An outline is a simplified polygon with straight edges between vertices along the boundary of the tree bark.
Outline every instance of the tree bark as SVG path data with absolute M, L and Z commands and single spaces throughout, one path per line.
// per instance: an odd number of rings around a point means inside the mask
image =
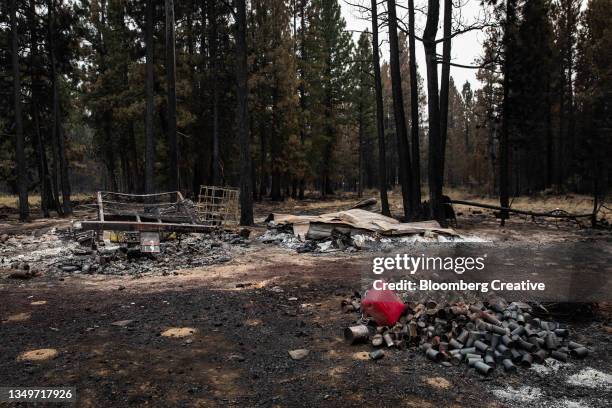
M 175 55 L 175 28 L 174 9 L 173 0 L 165 0 L 166 40 L 166 57 L 167 101 L 167 126 L 169 149 L 169 190 L 174 191 L 179 191 L 179 177 L 178 154 L 176 107 L 176 79 L 175 70 L 176 66 Z
M 10 5 L 10 15 L 11 37 L 12 51 L 11 49 L 14 92 L 14 102 L 15 124 L 16 138 L 15 143 L 16 151 L 15 155 L 17 167 L 17 181 L 19 196 L 19 220 L 26 221 L 29 215 L 27 170 L 25 160 L 25 152 L 23 128 L 21 100 L 21 80 L 19 62 L 19 50 L 17 26 L 17 11 L 16 0 L 11 0 Z
M 39 103 L 40 97 L 40 82 L 38 70 L 39 57 L 38 40 L 38 26 L 36 22 L 37 17 L 35 9 L 35 2 L 30 0 L 28 10 L 29 27 L 30 35 L 31 59 L 30 72 L 32 97 L 31 106 L 31 112 L 34 130 L 33 147 L 36 152 L 38 174 L 39 176 L 41 200 L 41 213 L 43 217 L 49 217 L 49 207 L 50 201 L 49 197 L 50 187 L 45 147 L 40 127 L 40 107 Z
M 452 22 L 452 9 L 453 5 L 452 0 L 444 0 L 443 35 L 443 47 L 441 75 L 440 94 L 440 134 L 441 152 L 439 153 L 440 161 L 440 187 L 441 191 L 444 184 L 445 155 L 447 138 L 448 126 L 450 75 L 451 46 L 452 44 L 451 36 Z
M 392 88 L 394 113 L 396 129 L 396 135 L 398 143 L 398 153 L 400 173 L 400 182 L 402 186 L 402 195 L 403 199 L 404 215 L 406 219 L 412 219 L 414 214 L 411 197 L 412 189 L 410 152 L 409 151 L 402 90 L 399 56 L 399 51 L 397 31 L 396 5 L 395 0 L 387 0 L 388 8 L 389 41 L 390 49 L 390 64 Z
M 247 32 L 246 9 L 246 0 L 236 0 L 236 71 L 237 93 L 237 103 L 236 120 L 237 130 L 240 147 L 240 196 L 241 214 L 240 221 L 241 225 L 253 225 L 253 204 L 252 189 L 250 140 L 249 136 L 247 66 L 247 44 L 246 40 Z
M 390 212 L 387 193 L 387 179 L 386 156 L 386 152 L 384 128 L 384 119 L 383 100 L 382 83 L 380 69 L 378 25 L 377 0 L 371 0 L 372 36 L 372 41 L 374 77 L 376 104 L 376 118 L 379 158 L 378 156 L 379 172 L 379 187 L 381 202 L 381 211 L 383 215 L 390 216 Z
M 441 166 L 443 162 L 441 156 L 442 149 L 441 130 L 441 123 L 439 99 L 438 78 L 436 47 L 436 36 L 438 27 L 439 13 L 439 0 L 429 0 L 426 24 L 423 36 L 423 44 L 425 49 L 426 61 L 428 95 L 429 147 L 428 174 L 430 213 L 431 217 L 441 223 L 441 225 L 445 225 L 446 223 L 442 201 L 442 170 Z
M 409 62 L 411 101 L 411 141 L 412 163 L 412 183 L 413 191 L 412 195 L 413 207 L 416 213 L 421 213 L 421 189 L 420 156 L 419 114 L 418 95 L 417 67 L 416 62 L 415 27 L 415 21 L 414 0 L 408 0 L 409 26 L 409 46 L 410 58 Z
M 56 146 L 56 152 L 54 159 L 55 175 L 55 180 L 57 180 L 57 167 L 59 163 L 59 176 L 62 193 L 62 205 L 60 209 L 58 202 L 58 213 L 67 215 L 72 213 L 70 197 L 70 185 L 68 175 L 68 170 L 65 152 L 64 136 L 61 121 L 58 78 L 56 62 L 54 35 L 55 37 L 55 2 L 51 0 L 47 2 L 49 17 L 49 49 L 50 55 L 53 109 L 53 142 Z
M 212 70 L 211 74 L 212 108 L 212 174 L 213 185 L 220 185 L 221 181 L 221 170 L 219 154 L 219 132 L 218 107 L 219 103 L 218 76 L 217 35 L 217 23 L 216 2 L 208 0 L 209 8 L 210 32 L 209 44 L 210 55 Z
M 145 194 L 153 194 L 155 190 L 154 178 L 155 150 L 155 143 L 153 122 L 154 112 L 154 36 L 154 0 L 147 0 L 146 9 L 146 31 L 145 35 L 146 57 L 146 77 L 145 92 L 146 96 L 145 127 Z
M 499 145 L 499 182 L 500 204 L 501 208 L 509 208 L 509 138 L 511 114 L 511 107 L 509 101 L 510 75 L 510 55 L 511 44 L 514 34 L 514 26 L 516 18 L 516 0 L 507 0 L 506 5 L 506 17 L 503 42 L 505 51 L 504 65 L 503 104 L 503 113 L 502 132 Z M 508 211 L 502 210 L 500 214 L 502 227 L 509 216 Z

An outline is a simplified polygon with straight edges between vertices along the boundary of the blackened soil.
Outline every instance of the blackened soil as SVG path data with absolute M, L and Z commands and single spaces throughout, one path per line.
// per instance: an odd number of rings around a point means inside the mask
M 322 258 L 309 264 L 290 262 L 255 266 L 243 273 L 231 268 L 198 270 L 187 276 L 132 280 L 121 278 L 94 283 L 78 279 L 36 278 L 25 283 L 11 283 L 0 286 L 0 316 L 4 321 L 0 326 L 0 386 L 75 386 L 80 407 L 150 406 L 284 406 L 293 407 L 344 406 L 477 407 L 506 406 L 490 390 L 496 387 L 531 385 L 541 388 L 548 399 L 588 397 L 592 401 L 610 401 L 605 390 L 584 390 L 568 386 L 564 376 L 539 376 L 527 369 L 507 376 L 499 370 L 486 379 L 463 366 L 449 368 L 431 363 L 415 350 L 390 350 L 382 360 L 363 359 L 363 352 L 372 351 L 369 345 L 349 346 L 342 340 L 342 330 L 355 319 L 355 314 L 341 314 L 339 302 L 358 288 L 359 268 L 349 262 L 335 262 Z M 572 324 L 573 337 L 595 349 L 588 359 L 573 363 L 576 367 L 589 366 L 605 371 L 610 367 L 610 337 L 605 321 L 596 318 Z M 54 360 L 32 363 L 17 360 L 20 352 L 42 348 L 56 348 L 60 353 Z M 197 330 L 194 335 L 182 338 L 163 337 L 159 334 L 170 327 L 189 327 Z M 292 361 L 287 351 L 302 348 L 310 350 L 310 354 L 301 361 Z M 8 321 L 10 317 L 22 313 L 30 316 L 20 321 Z M 125 320 L 133 320 L 123 327 L 110 324 Z M 47 302 L 40 306 L 31 303 L 42 300 Z

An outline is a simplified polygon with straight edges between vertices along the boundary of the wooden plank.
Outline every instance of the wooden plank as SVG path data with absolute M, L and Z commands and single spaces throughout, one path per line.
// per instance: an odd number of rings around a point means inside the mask
M 163 232 L 205 233 L 218 229 L 212 226 L 193 224 L 161 223 L 128 221 L 82 221 L 81 226 L 83 230 L 88 230 L 101 231 L 105 230 L 112 231 L 130 231 Z
M 104 221 L 103 203 L 102 200 L 102 192 L 98 192 L 97 195 L 98 213 L 98 217 L 100 221 Z

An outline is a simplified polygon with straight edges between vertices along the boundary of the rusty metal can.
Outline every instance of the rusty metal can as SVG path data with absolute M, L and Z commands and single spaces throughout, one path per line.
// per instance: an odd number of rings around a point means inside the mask
M 459 349 L 463 348 L 463 344 L 457 340 L 455 339 L 451 339 L 448 344 L 453 349 Z
M 432 348 L 429 348 L 426 352 L 426 356 L 431 360 L 436 362 L 440 362 L 443 358 L 443 355 L 439 352 Z
M 474 365 L 477 371 L 484 375 L 488 375 L 493 369 L 494 368 L 481 361 L 477 361 Z
M 366 342 L 369 337 L 369 331 L 367 326 L 363 325 L 358 325 L 356 326 L 349 327 L 344 330 L 344 336 L 347 341 L 351 344 L 356 344 L 362 342 Z
M 525 368 L 530 368 L 533 362 L 533 358 L 531 354 L 526 353 L 526 355 L 525 353 L 520 361 L 521 366 Z
M 546 351 L 547 350 L 541 349 L 536 352 L 532 354 L 533 358 L 538 364 L 542 364 L 548 355 Z
M 551 353 L 551 357 L 562 362 L 567 362 L 568 358 L 568 355 L 565 353 L 555 350 L 554 349 Z
M 517 370 L 517 368 L 510 359 L 504 359 L 502 362 L 505 371 L 508 372 L 513 372 Z
M 474 344 L 475 348 L 481 352 L 485 352 L 488 348 L 488 345 L 485 343 L 479 340 L 475 341 Z
M 587 348 L 585 347 L 577 347 L 579 348 L 575 348 L 570 351 L 571 355 L 575 357 L 582 358 L 586 357 L 589 353 Z
M 474 365 L 478 362 L 483 362 L 483 359 L 480 357 L 475 357 L 467 360 L 469 368 L 470 367 L 474 367 Z
M 388 347 L 392 347 L 394 346 L 394 342 L 393 339 L 389 333 L 385 333 L 383 336 L 383 339 L 387 346 Z

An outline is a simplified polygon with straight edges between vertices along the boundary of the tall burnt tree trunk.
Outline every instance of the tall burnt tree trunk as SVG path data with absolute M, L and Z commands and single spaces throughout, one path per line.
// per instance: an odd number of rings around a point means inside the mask
M 154 28 L 154 11 L 155 5 L 153 0 L 147 0 L 146 9 L 146 31 L 145 35 L 146 57 L 146 77 L 145 92 L 146 96 L 145 121 L 145 193 L 150 194 L 155 191 L 154 176 L 155 150 L 155 143 L 153 123 L 154 111 L 154 40 L 153 36 Z
M 173 0 L 165 0 L 166 40 L 166 57 L 167 101 L 167 126 L 169 149 L 169 190 L 175 191 L 179 190 L 178 145 L 177 138 L 176 101 L 176 79 L 175 70 L 176 66 L 175 55 L 175 28 L 174 9 Z
M 440 192 L 444 184 L 445 155 L 448 129 L 449 99 L 450 77 L 450 70 L 451 48 L 452 42 L 451 38 L 452 16 L 452 0 L 444 0 L 443 35 L 443 45 L 442 62 L 440 92 L 440 134 L 441 150 L 439 154 L 441 162 L 439 163 L 440 171 Z
M 54 177 L 57 181 L 58 164 L 59 166 L 59 177 L 62 194 L 62 205 L 60 209 L 59 204 L 59 198 L 57 199 L 58 203 L 58 212 L 62 214 L 70 214 L 72 211 L 70 197 L 70 188 L 65 150 L 64 136 L 61 121 L 60 102 L 58 78 L 56 60 L 54 35 L 56 35 L 55 28 L 55 2 L 51 0 L 47 2 L 49 17 L 49 47 L 51 71 L 53 118 L 53 143 L 56 147 L 54 158 Z
M 378 179 L 381 203 L 381 211 L 383 215 L 391 216 L 389 206 L 387 192 L 386 148 L 385 144 L 384 123 L 383 97 L 379 55 L 378 23 L 377 0 L 371 0 L 372 36 L 372 48 L 376 105 L 376 118 L 379 158 L 378 156 L 379 172 L 379 181 Z
M 506 5 L 506 17 L 503 40 L 504 52 L 504 65 L 503 69 L 504 73 L 503 94 L 503 115 L 502 130 L 499 145 L 499 183 L 500 205 L 503 208 L 509 208 L 509 139 L 511 115 L 511 105 L 509 99 L 509 94 L 511 82 L 511 78 L 510 67 L 512 63 L 510 52 L 512 49 L 514 38 L 514 32 L 516 20 L 516 0 L 507 0 Z M 509 216 L 508 211 L 502 210 L 500 214 L 502 227 Z
M 236 66 L 237 100 L 236 123 L 240 149 L 240 196 L 241 214 L 240 221 L 241 225 L 253 225 L 253 208 L 250 141 L 249 134 L 248 106 L 247 63 L 247 41 L 246 0 L 236 0 Z
M 413 207 L 416 215 L 421 213 L 421 180 L 420 157 L 419 113 L 418 96 L 418 88 L 416 58 L 415 31 L 415 21 L 414 0 L 408 0 L 409 26 L 409 44 L 410 58 L 409 62 L 411 101 L 411 141 L 412 163 L 412 185 L 413 191 L 412 195 Z
M 215 1 L 209 0 L 209 19 L 210 33 L 209 44 L 211 64 L 212 70 L 211 74 L 212 108 L 212 175 L 213 185 L 220 185 L 221 181 L 221 169 L 219 153 L 219 113 L 218 109 L 219 103 L 218 78 L 218 66 L 217 45 L 218 37 L 216 3 Z
M 31 113 L 33 121 L 34 133 L 33 147 L 36 152 L 38 173 L 39 174 L 41 201 L 41 213 L 43 217 L 49 217 L 49 205 L 52 204 L 50 198 L 50 183 L 46 156 L 45 145 L 40 127 L 40 108 L 39 104 L 40 96 L 40 82 L 38 70 L 40 62 L 38 48 L 38 26 L 36 22 L 37 18 L 34 1 L 30 0 L 28 10 L 29 28 L 30 32 L 31 60 L 30 72 L 32 96 L 31 107 Z
M 387 0 L 388 8 L 389 41 L 390 49 L 390 65 L 394 113 L 398 151 L 400 181 L 402 188 L 402 194 L 405 219 L 412 219 L 414 214 L 411 197 L 412 193 L 411 166 L 410 151 L 409 151 L 402 90 L 399 56 L 399 50 L 397 30 L 397 26 L 396 7 L 395 0 Z
M 438 27 L 439 13 L 439 0 L 429 0 L 426 24 L 423 36 L 423 44 L 425 49 L 427 77 L 428 99 L 429 142 L 428 179 L 430 198 L 430 213 L 431 217 L 437 220 L 443 225 L 445 224 L 444 210 L 442 206 L 442 167 L 443 161 L 441 157 L 442 147 L 441 122 L 439 98 L 437 61 L 436 48 L 436 36 Z
M 360 87 L 360 93 L 358 109 L 358 166 L 357 189 L 357 194 L 360 199 L 363 195 L 363 183 L 364 179 L 363 174 L 363 170 L 364 162 L 363 164 L 364 148 L 364 126 L 363 91 L 363 87 Z
M 306 136 L 305 121 L 304 116 L 306 109 L 306 100 L 304 82 L 304 75 L 303 68 L 300 66 L 300 83 L 298 89 L 300 101 L 300 110 L 301 114 L 300 127 L 300 142 L 303 149 L 304 147 Z M 300 2 L 299 10 L 300 16 L 300 58 L 304 59 L 305 49 L 305 32 L 306 28 L 305 13 L 305 3 L 309 0 L 299 0 Z M 299 181 L 299 189 L 298 198 L 302 201 L 305 197 L 305 189 L 306 183 L 305 176 L 303 173 Z
M 21 82 L 19 62 L 19 50 L 17 26 L 17 11 L 16 0 L 11 0 L 10 7 L 11 43 L 12 46 L 11 53 L 13 77 L 14 95 L 15 128 L 16 136 L 15 145 L 16 151 L 15 156 L 17 167 L 17 181 L 19 196 L 19 219 L 24 222 L 29 216 L 28 190 L 27 171 L 25 159 L 25 148 L 23 128 L 21 100 Z

